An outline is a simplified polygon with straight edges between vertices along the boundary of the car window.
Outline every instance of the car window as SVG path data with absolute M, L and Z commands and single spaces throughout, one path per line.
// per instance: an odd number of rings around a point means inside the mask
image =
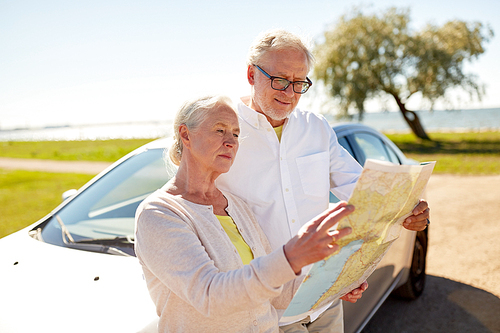
M 390 161 L 396 164 L 401 164 L 401 162 L 397 156 L 397 155 L 391 147 L 385 144 L 384 145 L 388 153 Z
M 371 134 L 367 133 L 356 133 L 353 135 L 357 143 L 363 151 L 366 159 L 374 159 L 384 161 L 392 161 L 387 151 L 383 142 L 377 137 Z
M 338 140 L 339 144 L 348 151 L 351 155 L 351 156 L 355 157 L 355 155 L 354 155 L 351 147 L 346 138 L 347 137 L 339 137 Z
M 119 212 L 119 207 L 123 207 L 123 204 L 132 201 L 137 201 L 143 199 L 152 192 L 152 189 L 156 189 L 165 183 L 164 181 L 165 165 L 163 159 L 157 157 L 136 171 L 132 173 L 120 183 L 118 183 L 116 187 L 112 188 L 90 208 L 89 215 L 91 217 L 102 215 L 113 210 L 115 215 L 121 215 Z
M 165 164 L 163 156 L 164 149 L 152 149 L 140 153 L 128 159 L 114 168 L 78 195 L 64 207 L 43 227 L 41 234 L 43 241 L 57 245 L 64 246 L 61 221 L 75 241 L 93 239 L 98 239 L 120 237 L 133 237 L 135 224 L 135 212 L 138 206 L 148 195 L 164 185 L 176 171 L 174 166 Z
M 352 147 L 347 137 L 339 137 L 338 140 L 339 144 L 343 146 L 353 157 L 357 159 L 359 163 L 363 165 L 368 158 L 393 162 L 391 163 L 402 164 L 396 153 L 391 147 L 384 143 L 385 142 L 375 135 L 364 132 L 352 134 L 352 136 L 361 150 L 362 150 L 365 156 L 356 156 L 353 152 Z M 340 201 L 334 194 L 330 192 L 329 203 L 336 203 Z

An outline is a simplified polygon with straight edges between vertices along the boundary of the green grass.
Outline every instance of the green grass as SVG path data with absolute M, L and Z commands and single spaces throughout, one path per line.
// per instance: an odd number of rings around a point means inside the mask
M 68 189 L 78 189 L 94 176 L 88 175 L 61 173 L 34 172 L 17 170 L 13 171 L 0 169 L 0 205 L 1 209 L 0 220 L 0 238 L 19 230 L 35 222 L 47 214 L 61 203 L 61 194 Z M 77 160 L 114 162 L 131 151 L 153 140 L 151 139 L 133 139 L 129 140 L 76 141 L 9 142 L 0 142 L 0 157 L 49 159 L 54 160 Z
M 437 164 L 434 173 L 466 174 L 500 174 L 500 132 L 485 132 L 479 133 L 469 132 L 467 133 L 428 133 L 434 141 L 428 142 L 417 139 L 413 134 L 386 134 L 389 138 L 395 142 L 407 156 L 418 161 L 424 161 L 437 160 Z M 113 162 L 134 149 L 153 140 L 149 139 L 131 139 L 127 140 L 75 141 L 11 142 L 0 142 L 0 157 L 34 158 L 60 160 L 77 160 Z
M 38 172 L 15 170 L 4 170 L 0 169 L 0 205 L 1 209 L 0 220 L 0 238 L 23 228 L 35 222 L 47 214 L 61 203 L 61 195 L 66 190 L 79 188 L 92 178 L 92 175 Z
M 0 157 L 23 158 L 49 159 L 54 160 L 76 160 L 113 162 L 135 149 L 149 142 L 153 141 L 153 139 L 117 139 L 113 140 L 98 140 L 94 141 L 90 140 L 80 141 L 51 141 L 29 142 L 31 141 L 15 142 L 11 141 L 7 142 L 0 142 Z
M 500 174 L 500 132 L 487 132 L 483 133 L 429 133 L 432 142 L 419 141 L 413 134 L 387 134 L 405 153 L 409 157 L 421 162 L 435 160 L 437 161 L 434 173 L 440 173 L 469 175 Z M 2 214 L 0 214 L 0 238 L 35 222 L 47 214 L 61 202 L 61 194 L 68 189 L 79 188 L 93 177 L 90 175 L 0 170 L 0 205 Z M 146 139 L 128 140 L 82 141 L 11 142 L 0 142 L 0 157 L 34 158 L 64 160 L 114 161 L 136 148 L 152 140 Z
M 441 173 L 467 175 L 475 175 L 500 174 L 500 132 L 485 132 L 477 133 L 470 132 L 466 133 L 430 133 L 429 135 L 433 141 L 423 141 L 418 139 L 412 134 L 386 134 L 408 157 L 421 162 L 435 160 L 437 163 L 433 173 Z

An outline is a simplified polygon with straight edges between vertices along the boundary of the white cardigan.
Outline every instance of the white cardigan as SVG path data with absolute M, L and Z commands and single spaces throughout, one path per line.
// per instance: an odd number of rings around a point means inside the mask
M 255 259 L 248 265 L 243 265 L 241 258 L 214 214 L 212 206 L 200 205 L 169 194 L 162 190 L 158 190 L 151 195 L 137 208 L 136 220 L 135 250 L 144 272 L 150 294 L 155 304 L 159 318 L 159 332 L 278 332 L 278 317 L 275 309 L 270 303 L 270 299 L 279 296 L 282 290 L 282 285 L 296 277 L 285 256 L 282 247 L 272 252 L 266 238 L 248 206 L 240 199 L 229 193 L 223 192 L 228 201 L 227 212 L 233 219 L 245 241 L 252 250 Z M 291 289 L 287 294 L 293 295 Z

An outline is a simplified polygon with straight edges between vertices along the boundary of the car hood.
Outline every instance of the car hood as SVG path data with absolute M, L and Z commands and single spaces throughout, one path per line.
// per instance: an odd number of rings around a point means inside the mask
M 0 332 L 6 333 L 19 332 L 155 332 L 157 317 L 153 303 L 149 296 L 140 265 L 137 258 L 103 254 L 65 248 L 45 243 L 34 239 L 28 235 L 29 229 L 24 229 L 0 240 Z

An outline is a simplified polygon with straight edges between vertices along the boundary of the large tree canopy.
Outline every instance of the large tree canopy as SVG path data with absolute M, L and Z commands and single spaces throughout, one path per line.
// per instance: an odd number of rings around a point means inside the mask
M 315 54 L 317 61 L 314 71 L 315 78 L 323 82 L 330 95 L 339 99 L 342 112 L 347 115 L 349 109 L 353 107 L 359 111 L 360 119 L 363 114 L 365 101 L 385 93 L 393 97 L 413 132 L 420 138 L 429 139 L 415 112 L 408 110 L 405 105 L 411 96 L 418 93 L 433 105 L 436 100 L 446 98 L 446 91 L 454 87 L 460 87 L 472 97 L 480 99 L 484 92 L 483 86 L 479 84 L 475 75 L 464 73 L 463 66 L 465 61 L 471 61 L 485 52 L 484 45 L 493 35 L 492 30 L 477 22 L 450 21 L 441 26 L 437 26 L 429 24 L 420 31 L 413 31 L 410 27 L 409 9 L 400 9 L 392 8 L 379 15 L 364 15 L 359 9 L 343 16 L 333 28 L 324 33 L 324 41 L 315 46 Z

